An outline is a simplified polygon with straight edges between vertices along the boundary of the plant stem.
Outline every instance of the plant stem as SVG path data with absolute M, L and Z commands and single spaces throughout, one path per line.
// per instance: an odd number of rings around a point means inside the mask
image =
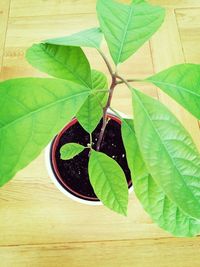
M 114 73 L 110 64 L 103 52 L 99 49 L 98 50 L 98 51 L 102 57 L 106 64 L 110 74 L 112 78 L 112 82 L 110 88 L 108 92 L 109 92 L 108 100 L 105 107 L 103 109 L 103 122 L 99 136 L 97 143 L 96 150 L 99 151 L 103 138 L 107 123 L 107 114 L 108 110 L 110 107 L 113 94 L 115 86 L 120 83 L 125 83 L 131 91 L 131 89 L 132 89 L 128 82 L 129 81 L 127 81 L 117 74 L 117 69 L 115 73 Z M 117 78 L 121 80 L 121 82 L 117 81 Z
M 138 79 L 128 79 L 125 81 L 130 82 L 142 82 L 142 80 Z M 122 84 L 125 82 L 122 80 L 120 81 L 118 81 L 117 84 Z
M 118 75 L 114 76 L 119 79 L 124 83 L 125 83 L 130 90 L 132 90 L 132 88 L 130 84 L 129 85 L 128 80 L 125 79 Z
M 92 138 L 92 134 L 90 132 L 89 136 L 90 134 L 90 150 L 92 150 L 92 144 L 93 146 Z
M 108 60 L 104 54 L 99 48 L 98 51 L 102 57 L 107 66 L 108 69 L 111 76 L 112 78 L 114 74 L 114 73 L 110 64 Z
M 103 109 L 103 122 L 100 133 L 97 144 L 96 150 L 99 151 L 100 149 L 101 144 L 105 130 L 107 122 L 107 114 L 109 107 L 110 107 L 113 94 L 115 86 L 116 86 L 116 76 L 114 75 L 112 75 L 112 83 L 111 83 L 109 95 L 108 100 L 106 105 Z

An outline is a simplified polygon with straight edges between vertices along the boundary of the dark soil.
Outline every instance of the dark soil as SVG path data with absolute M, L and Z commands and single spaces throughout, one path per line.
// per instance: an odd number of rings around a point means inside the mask
M 88 170 L 89 149 L 86 149 L 81 153 L 72 159 L 73 160 L 64 161 L 60 159 L 60 149 L 62 145 L 73 142 L 78 143 L 85 146 L 89 143 L 89 136 L 87 132 L 83 129 L 81 125 L 77 122 L 64 132 L 62 136 L 56 149 L 56 161 L 59 173 L 62 178 L 64 183 L 70 188 L 74 191 L 84 196 L 85 199 L 91 198 L 95 201 L 98 200 L 89 181 Z M 130 171 L 127 164 L 126 155 L 122 140 L 121 133 L 121 125 L 113 119 L 110 119 L 106 127 L 103 142 L 102 142 L 100 151 L 105 153 L 112 158 L 117 161 L 124 171 L 126 176 L 127 182 L 130 186 L 131 182 Z M 94 144 L 93 147 L 95 149 L 102 123 L 102 120 L 95 130 L 92 135 Z

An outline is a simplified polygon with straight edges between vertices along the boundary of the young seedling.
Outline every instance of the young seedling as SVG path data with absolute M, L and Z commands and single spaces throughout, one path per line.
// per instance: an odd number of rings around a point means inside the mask
M 121 117 L 122 124 L 121 128 L 122 136 L 135 193 L 145 209 L 151 217 L 159 226 L 177 236 L 194 236 L 200 233 L 200 154 L 189 134 L 170 110 L 161 103 L 136 89 L 134 82 L 144 82 L 153 84 L 170 96 L 198 119 L 200 119 L 200 65 L 194 64 L 182 64 L 174 66 L 143 80 L 133 77 L 126 79 L 120 74 L 119 66 L 138 50 L 158 29 L 164 21 L 165 10 L 160 7 L 151 5 L 145 0 L 133 0 L 129 5 L 110 0 L 97 0 L 97 11 L 100 27 L 94 28 L 77 33 L 70 36 L 47 40 L 28 49 L 26 57 L 33 66 L 56 78 L 24 78 L 5 81 L 0 83 L 0 98 L 4 104 L 0 112 L 0 135 L 2 143 L 0 157 L 0 186 L 4 184 L 13 177 L 15 173 L 31 162 L 41 151 L 59 130 L 75 116 L 84 129 L 90 134 L 90 144 L 86 147 L 73 143 L 64 145 L 61 149 L 61 159 L 66 160 L 71 159 L 86 149 L 90 149 L 88 170 L 90 181 L 97 196 L 107 207 L 121 214 L 127 214 L 128 196 L 128 190 L 124 172 L 115 160 L 100 151 L 107 123 L 107 115 L 110 108 L 119 115 L 111 106 L 113 94 L 118 85 L 124 83 L 132 95 L 133 119 L 126 119 Z M 81 47 L 94 47 L 103 59 L 111 77 L 111 83 L 108 87 L 106 77 L 103 73 L 92 69 Z M 105 37 L 115 67 L 114 69 L 101 48 L 102 37 Z M 102 117 L 103 121 L 96 148 L 93 147 L 92 133 L 99 123 Z

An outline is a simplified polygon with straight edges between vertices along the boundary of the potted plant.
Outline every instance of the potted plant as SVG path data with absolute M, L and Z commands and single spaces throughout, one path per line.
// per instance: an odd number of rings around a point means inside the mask
M 68 189 L 77 199 L 77 191 L 80 197 L 85 196 L 84 201 L 91 201 L 96 204 L 100 201 L 109 208 L 121 214 L 127 215 L 128 191 L 132 180 L 135 194 L 152 219 L 162 228 L 176 236 L 194 236 L 200 233 L 200 154 L 189 134 L 170 110 L 158 101 L 137 90 L 134 85 L 134 81 L 151 83 L 157 86 L 181 105 L 198 119 L 200 119 L 200 65 L 194 64 L 183 64 L 174 66 L 143 80 L 135 78 L 126 79 L 120 75 L 119 65 L 125 61 L 147 41 L 158 29 L 164 20 L 165 12 L 163 8 L 151 5 L 143 0 L 133 0 L 129 5 L 109 0 L 97 0 L 97 11 L 100 27 L 87 30 L 65 37 L 47 40 L 28 49 L 26 57 L 33 66 L 55 78 L 21 78 L 9 80 L 0 83 L 0 156 L 0 185 L 2 186 L 7 182 L 21 169 L 28 165 L 48 144 L 57 135 L 50 146 L 49 152 L 52 161 L 51 170 L 56 178 L 57 184 L 65 193 Z M 126 84 L 132 95 L 133 111 L 133 119 L 127 118 L 122 114 L 112 108 L 111 103 L 115 88 L 122 83 Z M 105 61 L 111 78 L 109 87 L 104 73 L 92 69 L 81 47 L 88 47 L 95 48 Z M 113 69 L 101 48 L 101 42 L 104 35 L 116 69 Z M 114 115 L 109 113 L 110 109 Z

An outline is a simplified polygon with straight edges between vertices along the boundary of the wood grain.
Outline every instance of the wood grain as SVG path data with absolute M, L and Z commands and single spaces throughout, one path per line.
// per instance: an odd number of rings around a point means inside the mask
M 190 62 L 200 64 L 200 55 L 199 51 L 200 47 L 200 22 L 199 18 L 200 12 L 200 8 L 196 8 L 198 9 L 179 9 L 175 10 L 177 19 L 179 31 L 180 33 L 181 41 L 183 48 L 185 57 L 187 62 Z
M 1 262 L 1 267 L 23 267 L 27 266 L 32 267 L 45 267 L 43 266 L 53 267 L 57 266 L 62 267 L 66 266 L 75 267 L 86 267 L 90 266 L 103 267 L 101 266 L 108 267 L 112 266 L 117 267 L 180 267 L 199 267 L 199 259 L 200 247 L 199 240 L 185 239 L 155 239 L 145 240 L 140 239 L 130 240 L 113 241 L 85 242 L 50 244 L 35 245 L 7 247 L 3 247 L 0 252 Z
M 21 267 L 25 266 L 42 267 L 58 267 L 62 266 L 77 267 L 97 266 L 122 267 L 199 267 L 200 237 L 189 239 L 182 239 L 174 238 L 154 224 L 142 208 L 134 194 L 130 196 L 128 218 L 117 215 L 103 207 L 92 207 L 73 202 L 60 193 L 49 178 L 45 167 L 44 152 L 39 157 L 0 190 L 0 258 L 2 267 Z M 96 0 L 29 0 L 11 0 L 10 13 L 8 18 L 9 0 L 0 0 L 0 55 L 3 55 L 3 64 L 1 76 L 5 79 L 21 76 L 46 76 L 34 69 L 25 61 L 25 50 L 34 43 L 48 38 L 67 35 L 80 30 L 98 25 L 95 13 Z M 153 3 L 167 7 L 167 15 L 166 20 L 159 32 L 134 55 L 124 65 L 120 66 L 120 73 L 126 77 L 143 78 L 174 64 L 192 61 L 199 64 L 199 47 L 200 43 L 199 34 L 200 23 L 199 16 L 200 0 L 149 0 Z M 200 133 L 197 121 L 177 104 L 154 86 L 134 84 L 154 98 L 158 98 L 172 110 L 190 132 L 200 149 Z M 122 85 L 115 92 L 113 106 L 121 111 L 131 114 L 131 100 L 129 91 Z M 106 69 L 102 60 L 94 49 L 84 49 L 93 67 L 105 72 Z M 109 58 L 109 53 L 104 42 L 103 49 Z M 124 0 L 127 4 L 130 0 Z
M 160 5 L 164 7 L 171 8 L 196 8 L 200 7 L 200 1 L 198 0 L 150 0 L 149 2 L 156 5 Z
M 3 56 L 4 49 L 5 43 L 5 41 L 7 29 L 8 17 L 10 4 L 10 0 L 1 0 L 0 5 L 0 73 L 1 71 Z
M 185 61 L 177 23 L 175 14 L 173 9 L 169 9 L 166 14 L 165 22 L 159 31 L 155 34 L 151 40 L 152 56 L 154 67 L 156 73 L 176 64 L 184 63 Z M 193 138 L 199 149 L 200 149 L 200 134 L 198 121 L 190 114 L 178 104 L 164 93 L 160 90 L 158 90 L 158 94 L 160 101 L 167 105 L 174 114 L 178 117 L 185 127 L 189 132 Z M 162 45 L 159 43 L 162 42 Z

